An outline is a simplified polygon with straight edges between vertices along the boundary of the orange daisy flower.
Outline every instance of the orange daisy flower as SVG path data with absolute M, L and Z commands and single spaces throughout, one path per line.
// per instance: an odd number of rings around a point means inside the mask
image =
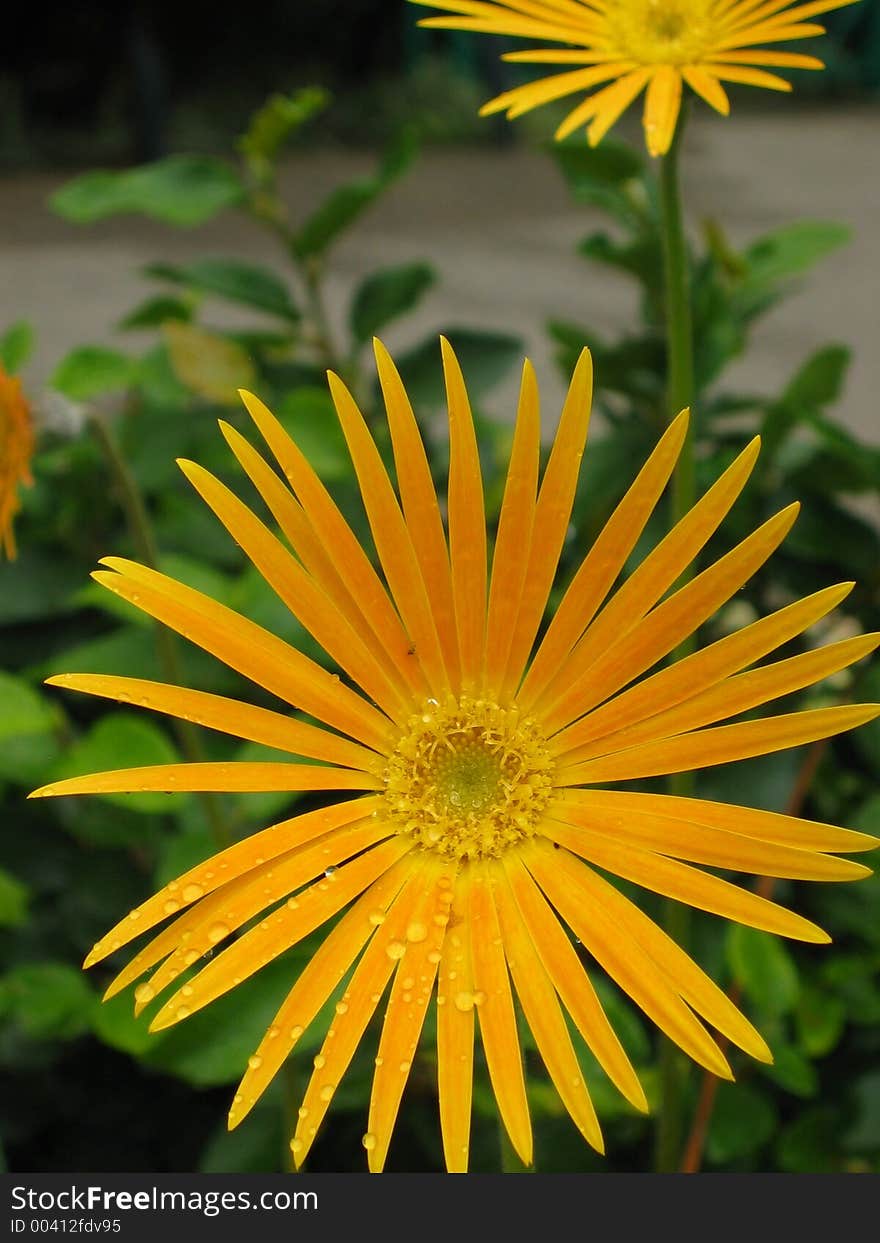
M 20 508 L 18 489 L 20 484 L 32 484 L 30 465 L 34 448 L 34 438 L 30 410 L 23 393 L 20 378 L 9 376 L 0 363 L 0 550 L 11 560 L 16 556 L 13 521 Z
M 824 34 L 824 28 L 809 19 L 857 0 L 550 0 L 410 0 L 455 15 L 424 19 L 419 25 L 566 43 L 567 48 L 542 48 L 504 55 L 504 59 L 521 63 L 578 66 L 504 93 L 483 107 L 482 115 L 503 111 L 512 119 L 548 102 L 586 91 L 592 92 L 561 123 L 555 136 L 560 140 L 586 125 L 589 142 L 595 146 L 636 98 L 645 90 L 644 125 L 649 152 L 656 156 L 668 151 L 678 118 L 684 84 L 724 116 L 730 112 L 729 100 L 722 83 L 731 82 L 790 92 L 791 84 L 767 68 L 822 69 L 824 64 L 815 57 L 758 47 Z
M 354 793 L 248 837 L 192 869 L 124 917 L 92 950 L 89 966 L 168 921 L 111 983 L 108 996 L 152 972 L 135 991 L 138 1009 L 174 986 L 153 1020 L 154 1031 L 185 1019 L 330 920 L 335 920 L 254 1053 L 232 1105 L 230 1126 L 240 1123 L 327 1001 L 340 997 L 299 1112 L 291 1150 L 301 1164 L 374 1013 L 386 998 L 364 1142 L 371 1171 L 381 1170 L 429 1004 L 436 1003 L 439 1104 L 447 1168 L 467 1169 L 476 1024 L 500 1113 L 517 1153 L 530 1163 L 532 1141 L 515 997 L 562 1100 L 588 1142 L 602 1151 L 601 1131 L 567 1028 L 566 1011 L 612 1081 L 636 1109 L 647 1109 L 643 1088 L 605 1015 L 572 937 L 684 1051 L 716 1074 L 731 1078 L 729 1064 L 701 1019 L 759 1060 L 772 1057 L 762 1037 L 714 982 L 603 872 L 752 927 L 815 943 L 829 940 L 820 927 L 705 868 L 809 880 L 856 880 L 869 870 L 836 854 L 871 849 L 878 840 L 843 828 L 714 802 L 608 788 L 617 783 L 734 761 L 827 737 L 880 715 L 878 705 L 840 706 L 718 724 L 837 672 L 876 648 L 880 635 L 853 638 L 755 667 L 757 661 L 802 633 L 846 597 L 852 583 L 820 590 L 672 665 L 649 672 L 748 581 L 781 542 L 797 515 L 790 505 L 676 591 L 674 584 L 722 523 L 755 466 L 759 442 L 753 441 L 629 577 L 617 582 L 673 470 L 687 427 L 686 411 L 669 427 L 577 570 L 542 638 L 538 633 L 569 523 L 590 412 L 591 362 L 585 351 L 576 368 L 547 465 L 540 475 L 538 385 L 526 362 L 503 503 L 491 558 L 477 443 L 463 378 L 451 347 L 442 343 L 449 409 L 450 465 L 445 522 L 420 433 L 397 370 L 381 344 L 375 346 L 397 477 L 396 489 L 356 403 L 337 376 L 329 382 L 356 473 L 381 573 L 294 442 L 256 396 L 243 400 L 284 477 L 234 428 L 221 422 L 222 433 L 279 526 L 281 539 L 212 474 L 190 461 L 180 467 L 221 522 L 337 668 L 332 673 L 244 617 L 154 570 L 111 556 L 95 579 L 278 697 L 282 712 L 139 678 L 73 674 L 49 679 L 56 685 L 146 707 L 313 761 L 176 764 L 78 777 L 39 789 L 41 796 L 132 791 L 318 791 Z

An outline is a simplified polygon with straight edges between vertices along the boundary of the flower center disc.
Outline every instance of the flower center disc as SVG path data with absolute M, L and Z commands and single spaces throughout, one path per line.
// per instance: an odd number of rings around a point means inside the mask
M 411 835 L 420 846 L 460 859 L 498 856 L 534 832 L 551 795 L 553 762 L 531 719 L 521 719 L 517 708 L 502 708 L 491 701 L 464 697 L 450 700 L 443 706 L 433 699 L 408 721 L 405 733 L 389 760 L 385 775 L 385 798 L 389 817 L 399 832 Z
M 658 63 L 683 64 L 701 60 L 711 40 L 710 0 L 622 0 L 618 5 L 608 7 L 607 19 L 618 54 L 644 64 Z

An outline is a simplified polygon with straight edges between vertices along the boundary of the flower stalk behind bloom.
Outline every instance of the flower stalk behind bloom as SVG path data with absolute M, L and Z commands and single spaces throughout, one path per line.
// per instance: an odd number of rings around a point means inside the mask
M 269 584 L 328 654 L 329 671 L 245 617 L 156 571 L 111 556 L 96 576 L 102 584 L 226 663 L 276 699 L 274 709 L 136 677 L 72 674 L 50 678 L 52 684 L 150 709 L 289 753 L 290 760 L 172 764 L 76 777 L 44 787 L 37 796 L 149 790 L 321 790 L 329 803 L 249 836 L 192 868 L 121 919 L 92 949 L 87 967 L 150 934 L 106 990 L 108 998 L 133 983 L 137 1010 L 153 1005 L 152 1031 L 182 1022 L 320 928 L 332 923 L 250 1059 L 229 1114 L 230 1127 L 240 1125 L 327 1002 L 336 1002 L 297 1117 L 290 1149 L 301 1166 L 374 1014 L 384 1008 L 363 1142 L 370 1170 L 382 1170 L 429 1006 L 436 1006 L 439 1108 L 446 1168 L 463 1172 L 468 1162 L 475 1042 L 479 1035 L 502 1122 L 521 1161 L 531 1163 L 533 1142 L 518 1024 L 520 1010 L 561 1099 L 588 1144 L 603 1151 L 600 1127 L 568 1029 L 568 1016 L 626 1102 L 644 1112 L 646 1094 L 598 999 L 590 974 L 604 970 L 683 1051 L 715 1075 L 733 1077 L 712 1028 L 759 1061 L 772 1060 L 765 1039 L 690 956 L 603 873 L 742 924 L 817 944 L 829 939 L 813 922 L 712 871 L 852 882 L 870 873 L 840 853 L 874 849 L 877 839 L 842 828 L 693 798 L 609 789 L 604 786 L 763 754 L 856 727 L 880 714 L 878 705 L 849 705 L 719 725 L 848 666 L 877 648 L 880 635 L 865 635 L 755 667 L 841 603 L 853 584 L 840 584 L 789 605 L 669 667 L 664 657 L 768 560 L 796 518 L 790 505 L 679 589 L 681 573 L 714 536 L 748 480 L 760 447 L 753 441 L 629 576 L 620 578 L 671 476 L 687 432 L 687 411 L 675 418 L 577 570 L 544 634 L 540 627 L 569 526 L 589 420 L 592 364 L 586 351 L 577 365 L 548 462 L 541 471 L 537 383 L 527 362 L 495 547 L 486 528 L 478 448 L 464 380 L 448 342 L 442 348 L 449 408 L 450 469 L 444 521 L 415 417 L 391 358 L 377 341 L 376 354 L 397 478 L 393 482 L 353 398 L 334 375 L 329 381 L 372 533 L 375 558 L 362 545 L 294 441 L 256 396 L 242 398 L 280 472 L 240 433 L 224 425 L 227 441 L 278 525 L 271 529 L 217 479 L 195 463 L 180 463 L 188 479 Z M 575 936 L 591 955 L 589 971 L 575 949 Z
M 423 19 L 419 25 L 562 43 L 563 48 L 538 48 L 506 54 L 504 59 L 519 63 L 576 66 L 503 93 L 482 108 L 483 115 L 504 111 L 512 119 L 546 103 L 586 91 L 591 93 L 569 113 L 555 134 L 561 140 L 584 126 L 591 146 L 597 144 L 635 99 L 645 91 L 644 126 L 648 151 L 655 156 L 667 152 L 676 126 L 684 85 L 725 116 L 731 108 L 723 83 L 743 84 L 789 92 L 791 84 L 768 68 L 822 69 L 824 64 L 815 57 L 756 46 L 787 42 L 824 34 L 824 28 L 809 19 L 857 0 L 591 0 L 410 0 L 450 15 Z

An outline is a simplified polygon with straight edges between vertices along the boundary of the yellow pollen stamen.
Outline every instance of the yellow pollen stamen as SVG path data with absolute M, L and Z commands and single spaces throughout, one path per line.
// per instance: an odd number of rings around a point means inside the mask
M 450 857 L 468 859 L 498 856 L 534 832 L 551 795 L 553 763 L 531 718 L 521 719 L 517 708 L 502 708 L 487 699 L 451 698 L 443 706 L 431 699 L 410 721 L 385 770 L 386 813 L 399 832 L 411 835 L 420 846 Z

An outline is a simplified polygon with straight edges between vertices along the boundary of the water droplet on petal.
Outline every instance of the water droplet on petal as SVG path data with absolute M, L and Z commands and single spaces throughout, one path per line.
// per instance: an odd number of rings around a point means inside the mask
M 263 1065 L 263 1060 L 261 1056 L 255 1054 L 248 1058 L 248 1067 L 252 1070 L 257 1070 Z
M 327 1103 L 332 1099 L 335 1089 L 335 1085 L 329 1084 L 324 1084 L 320 1090 L 319 1097 L 321 1101 Z
M 198 899 L 203 896 L 204 890 L 202 886 L 198 884 L 193 883 L 187 885 L 183 890 L 182 895 L 184 902 L 189 903 L 194 902 Z
M 298 1154 L 303 1150 L 304 1146 L 303 1139 L 295 1138 L 290 1141 L 290 1148 L 293 1154 Z
M 413 943 L 418 943 L 425 940 L 427 936 L 427 928 L 425 924 L 419 921 L 412 921 L 408 926 L 406 932 L 407 940 Z
M 135 989 L 134 994 L 135 999 L 139 1004 L 144 1005 L 148 1004 L 155 996 L 155 991 L 149 984 L 145 983 L 140 985 Z
M 377 1137 L 372 1132 L 368 1132 L 363 1135 L 362 1140 L 363 1147 L 369 1152 L 375 1149 L 377 1145 Z
M 168 899 L 164 904 L 163 910 L 166 915 L 172 915 L 180 909 L 180 903 L 173 899 Z
M 217 943 L 229 935 L 230 929 L 225 923 L 217 922 L 210 927 L 208 931 L 208 938 L 211 943 Z
M 396 940 L 391 940 L 386 947 L 386 953 L 388 957 L 394 960 L 402 959 L 406 951 L 406 947 L 404 943 Z
M 313 1061 L 313 1065 L 315 1069 L 321 1069 L 325 1064 L 325 1056 L 319 1054 L 314 1057 Z
M 291 1040 L 295 1042 L 299 1040 L 303 1033 L 303 1027 L 299 1025 L 296 1025 L 291 1028 L 289 1035 Z

